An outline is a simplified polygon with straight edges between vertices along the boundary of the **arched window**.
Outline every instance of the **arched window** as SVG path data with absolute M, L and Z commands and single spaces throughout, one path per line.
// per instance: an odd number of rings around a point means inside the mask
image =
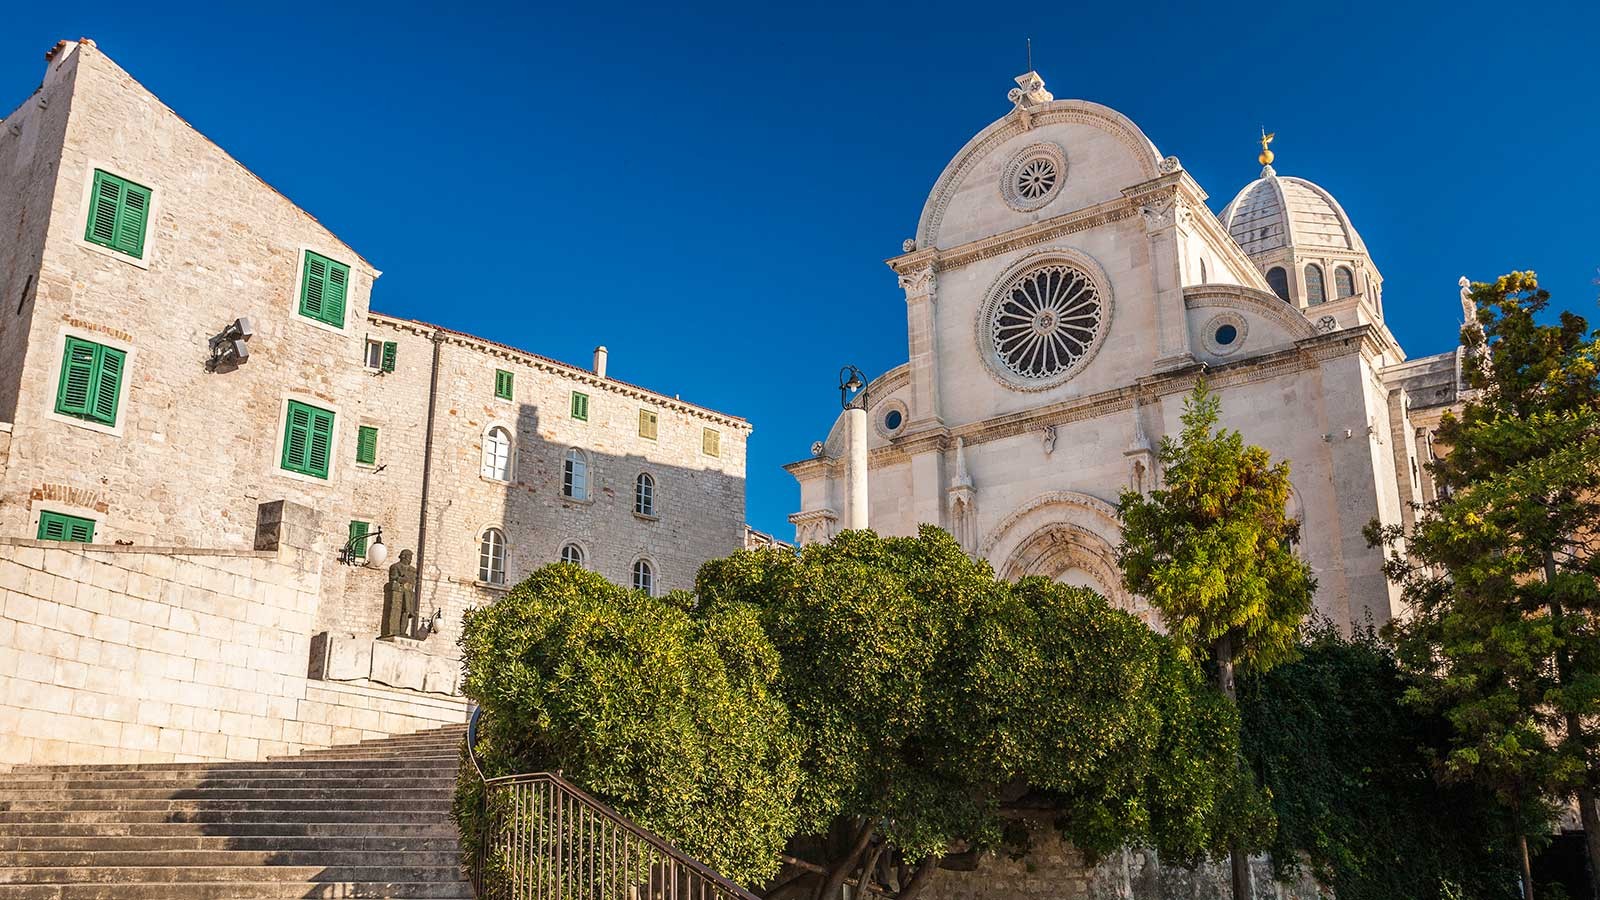
M 1306 306 L 1323 303 L 1326 299 L 1325 290 L 1324 273 L 1319 265 L 1312 263 L 1305 266 L 1306 296 Z
M 1272 291 L 1282 300 L 1289 301 L 1290 297 L 1286 270 L 1280 267 L 1273 267 L 1266 272 L 1266 279 Z
M 653 477 L 647 473 L 641 473 L 636 477 L 635 492 L 635 513 L 644 516 L 655 516 L 654 494 L 655 484 Z
M 632 567 L 632 585 L 633 589 L 642 591 L 653 596 L 655 592 L 655 575 L 652 565 L 646 560 L 640 559 L 635 561 Z
M 1346 267 L 1340 266 L 1335 268 L 1335 293 L 1337 299 L 1354 295 L 1353 273 Z
M 563 495 L 576 499 L 588 499 L 588 485 L 587 458 L 581 450 L 573 448 L 568 450 L 564 461 L 562 491 Z
M 1203 256 L 1199 261 L 1199 268 L 1200 284 L 1209 283 L 1206 262 Z
M 584 555 L 581 547 L 574 543 L 567 543 L 561 548 L 560 555 L 560 561 L 564 563 L 575 565 L 580 567 L 584 565 Z
M 498 528 L 492 527 L 484 530 L 480 540 L 480 554 L 478 580 L 492 584 L 505 584 L 506 545 L 503 532 Z
M 487 478 L 504 481 L 510 481 L 512 446 L 510 433 L 503 427 L 496 426 L 489 429 L 484 436 L 481 474 Z

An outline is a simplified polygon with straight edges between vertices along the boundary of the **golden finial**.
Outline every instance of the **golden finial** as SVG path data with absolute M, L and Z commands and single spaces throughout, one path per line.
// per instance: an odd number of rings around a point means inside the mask
M 1275 138 L 1275 133 L 1266 133 L 1263 126 L 1260 141 L 1262 150 L 1258 157 L 1258 161 L 1264 166 L 1270 165 L 1273 161 L 1275 157 L 1269 146 Z

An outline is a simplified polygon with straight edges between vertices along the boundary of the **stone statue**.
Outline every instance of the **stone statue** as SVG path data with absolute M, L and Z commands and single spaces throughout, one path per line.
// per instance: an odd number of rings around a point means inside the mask
M 389 579 L 384 589 L 384 610 L 380 637 L 414 637 L 414 631 L 418 619 L 419 609 L 416 593 L 416 568 L 412 565 L 413 553 L 408 549 L 400 552 L 398 561 L 389 567 Z

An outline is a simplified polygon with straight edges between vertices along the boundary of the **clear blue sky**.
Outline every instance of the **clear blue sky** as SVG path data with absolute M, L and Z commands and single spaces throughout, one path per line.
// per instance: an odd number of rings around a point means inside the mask
M 1165 153 L 1178 155 L 1220 208 L 1254 175 L 1258 125 L 1277 131 L 1278 171 L 1318 181 L 1341 199 L 1385 274 L 1388 322 L 1413 356 L 1449 349 L 1455 338 L 1455 280 L 1533 267 L 1560 302 L 1594 317 L 1600 228 L 1600 3 L 1389 3 L 1100 4 L 683 4 L 577 3 L 546 9 L 450 4 L 209 4 L 9 3 L 0 26 L 0 106 L 10 109 L 41 80 L 44 51 L 58 39 L 86 35 L 182 115 L 382 268 L 374 307 L 447 325 L 584 365 L 596 343 L 610 346 L 612 375 L 751 419 L 748 515 L 754 526 L 788 537 L 798 492 L 780 464 L 806 456 L 837 414 L 836 370 L 851 361 L 874 375 L 906 359 L 903 296 L 882 260 L 899 252 L 940 169 L 973 133 L 1009 109 L 1004 94 L 1024 66 L 1023 37 L 1033 37 L 1035 62 L 1056 97 L 1101 101 L 1132 117 Z

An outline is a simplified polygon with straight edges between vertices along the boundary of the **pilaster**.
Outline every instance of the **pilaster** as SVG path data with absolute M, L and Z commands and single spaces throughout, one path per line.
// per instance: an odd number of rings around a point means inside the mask
M 936 311 L 937 275 L 933 265 L 927 264 L 899 274 L 899 285 L 906 293 L 910 378 L 912 399 L 908 431 L 924 425 L 941 423 L 942 416 L 939 393 L 939 376 L 937 364 Z

